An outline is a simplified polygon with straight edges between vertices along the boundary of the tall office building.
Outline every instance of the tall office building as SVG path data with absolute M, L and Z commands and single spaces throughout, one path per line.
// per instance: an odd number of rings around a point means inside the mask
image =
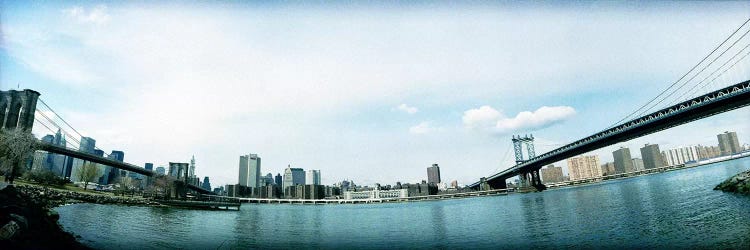
M 263 187 L 274 184 L 274 177 L 272 173 L 267 173 L 266 175 L 261 177 L 261 187 Z
M 664 161 L 658 146 L 658 144 L 645 144 L 644 148 L 640 148 L 641 155 L 643 159 L 644 167 L 646 169 L 659 168 L 664 166 Z
M 194 154 L 191 158 L 189 169 L 189 174 L 188 172 L 189 177 L 195 177 L 195 159 Z
M 126 171 L 111 167 L 107 166 L 103 169 L 107 169 L 105 171 L 108 175 L 106 183 L 109 184 L 115 183 L 119 177 L 125 177 L 127 173 L 122 173 Z M 109 158 L 115 160 L 115 161 L 124 162 L 124 152 L 122 151 L 113 150 L 109 155 Z
M 305 184 L 308 185 L 321 185 L 321 179 L 320 170 L 307 170 L 305 180 Z
M 434 183 L 436 184 L 441 183 L 440 170 L 438 164 L 432 164 L 432 166 L 427 168 L 428 182 L 429 183 Z
M 66 162 L 69 157 L 62 155 L 51 153 L 46 154 L 45 164 L 45 167 L 54 173 L 64 178 L 66 174 Z M 48 143 L 55 145 L 65 147 L 66 145 L 66 139 L 59 128 L 55 135 L 48 135 L 42 138 L 42 140 Z M 72 158 L 69 159 L 72 160 Z
M 281 175 L 280 173 L 276 173 L 278 174 L 276 175 L 274 180 L 274 184 L 277 185 L 281 186 L 282 184 L 282 180 L 283 180 Z
M 290 165 L 284 170 L 283 183 L 282 188 L 285 189 L 288 187 L 296 185 L 305 185 L 305 173 L 303 169 L 301 168 L 291 168 Z
M 598 177 L 602 176 L 602 170 L 600 166 L 600 161 L 598 155 L 589 155 L 587 156 L 582 156 L 574 157 L 567 159 L 567 163 L 569 171 L 570 180 L 576 180 L 589 178 Z
M 161 166 L 160 166 L 155 169 L 155 172 L 160 175 L 166 175 L 166 171 L 165 167 Z
M 95 149 L 95 144 L 96 142 L 97 141 L 92 138 L 88 137 L 82 137 L 80 143 L 79 147 L 79 151 L 85 152 L 88 153 L 93 153 Z
M 615 173 L 618 174 L 630 172 L 634 171 L 632 160 L 629 148 L 621 147 L 620 149 L 616 150 L 612 153 L 614 158 Z
M 240 156 L 239 167 L 239 185 L 254 188 L 261 186 L 261 158 L 256 154 L 250 154 L 246 155 Z
M 145 163 L 144 169 L 145 168 L 147 170 L 151 171 L 155 170 L 153 168 L 153 163 Z
M 210 191 L 211 189 L 211 185 L 209 179 L 209 177 L 207 176 L 205 176 L 201 187 L 205 190 L 206 190 Z
M 542 168 L 541 171 L 542 182 L 546 184 L 547 183 L 551 183 L 560 182 L 564 181 L 563 172 L 561 167 L 555 167 L 555 166 L 551 164 L 546 167 L 547 168 Z
M 717 137 L 722 156 L 734 154 L 741 152 L 742 150 L 740 146 L 736 132 L 731 132 L 727 131 L 717 135 Z
M 80 159 L 70 158 L 73 160 L 69 164 L 70 166 L 66 166 L 67 169 L 69 167 L 70 179 L 73 182 L 79 182 L 78 174 L 78 170 L 82 167 L 85 161 Z M 95 154 L 95 145 L 96 141 L 92 138 L 88 137 L 82 137 L 79 146 L 79 151 L 91 154 Z M 100 173 L 106 174 L 103 169 Z M 100 169 L 104 167 L 100 167 Z
M 113 150 L 109 156 L 113 159 L 117 161 L 123 162 L 124 160 L 124 152 L 122 151 Z

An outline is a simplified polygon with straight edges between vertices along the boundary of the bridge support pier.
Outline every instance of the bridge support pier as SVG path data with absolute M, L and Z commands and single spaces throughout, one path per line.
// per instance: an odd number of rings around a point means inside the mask
M 520 187 L 518 188 L 519 192 L 535 192 L 545 190 L 547 187 L 542 184 L 541 179 L 539 172 L 539 168 L 531 171 L 522 173 L 519 175 L 520 181 Z

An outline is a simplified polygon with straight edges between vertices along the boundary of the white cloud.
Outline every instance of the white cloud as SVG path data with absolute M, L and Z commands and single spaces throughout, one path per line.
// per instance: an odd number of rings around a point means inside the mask
M 89 11 L 88 11 L 83 7 L 78 6 L 72 7 L 68 9 L 64 9 L 63 12 L 68 16 L 82 23 L 92 23 L 97 25 L 101 25 L 106 23 L 110 20 L 110 16 L 107 12 L 107 5 L 99 5 L 94 7 Z
M 398 106 L 397 109 L 407 113 L 410 114 L 414 114 L 418 112 L 418 108 L 410 106 L 409 106 L 406 104 L 402 104 Z
M 463 122 L 467 127 L 472 128 L 480 128 L 492 126 L 495 124 L 502 115 L 500 112 L 489 106 L 485 105 L 477 109 L 471 109 L 464 112 L 464 116 L 462 118 Z
M 409 132 L 413 134 L 425 134 L 433 132 L 438 130 L 438 128 L 432 126 L 430 122 L 426 121 L 422 122 L 417 125 L 410 127 Z
M 561 122 L 577 114 L 574 108 L 567 106 L 555 106 L 553 107 L 543 106 L 534 111 L 524 111 L 519 113 L 514 117 L 510 118 L 505 116 L 499 111 L 489 106 L 485 105 L 477 109 L 472 109 L 465 111 L 462 119 L 464 124 L 467 128 L 484 130 L 500 134 L 507 134 L 515 131 L 528 130 L 536 130 L 550 126 Z

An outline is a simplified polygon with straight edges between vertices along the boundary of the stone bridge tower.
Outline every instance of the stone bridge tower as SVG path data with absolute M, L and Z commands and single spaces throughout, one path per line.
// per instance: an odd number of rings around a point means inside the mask
M 0 91 L 0 129 L 11 129 L 20 128 L 29 131 L 32 129 L 34 122 L 34 117 L 37 103 L 40 93 L 36 91 L 28 89 L 21 91 L 14 90 L 4 91 Z

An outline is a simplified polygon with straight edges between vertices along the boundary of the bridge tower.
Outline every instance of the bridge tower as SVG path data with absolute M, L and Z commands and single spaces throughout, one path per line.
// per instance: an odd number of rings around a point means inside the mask
M 0 129 L 13 129 L 17 128 L 29 131 L 32 129 L 34 122 L 34 117 L 37 103 L 40 93 L 36 91 L 28 89 L 21 91 L 14 90 L 4 91 L 0 91 Z
M 529 135 L 525 135 L 524 137 L 513 135 L 512 141 L 513 143 L 516 161 L 516 164 L 519 164 L 534 157 L 535 157 L 534 140 L 533 134 Z M 523 153 L 523 147 L 525 144 L 527 151 L 527 159 L 524 160 Z
M 512 141 L 513 143 L 516 161 L 516 165 L 521 164 L 535 157 L 534 139 L 533 134 L 529 135 L 519 136 L 513 135 Z M 532 171 L 526 172 L 522 172 L 519 176 L 520 180 L 521 190 L 524 191 L 539 190 L 545 189 L 541 182 L 540 174 L 538 169 Z M 524 146 L 526 147 L 527 155 L 526 159 L 524 159 L 523 150 Z

